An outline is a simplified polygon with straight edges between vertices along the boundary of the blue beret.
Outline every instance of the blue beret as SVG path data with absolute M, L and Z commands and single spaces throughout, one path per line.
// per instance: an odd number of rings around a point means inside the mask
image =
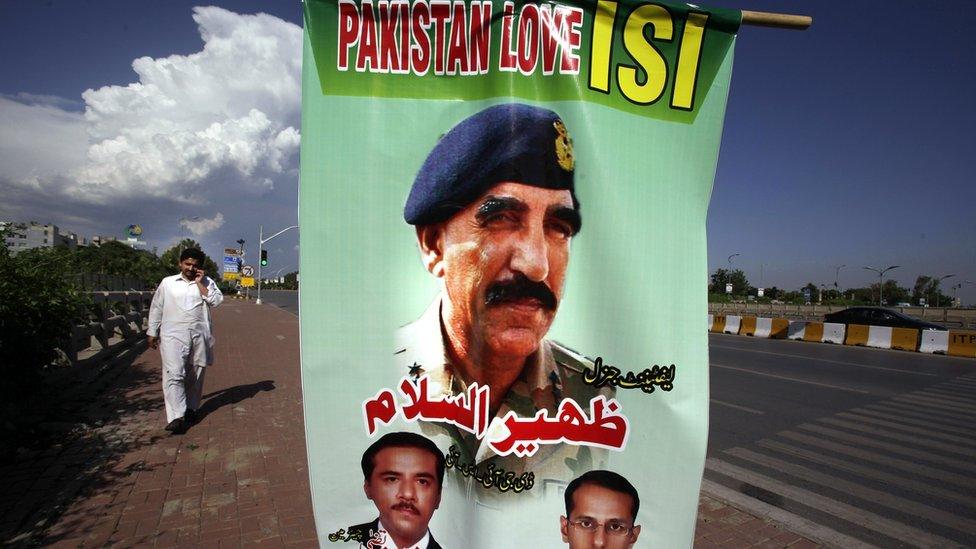
M 574 162 L 572 144 L 564 124 L 554 111 L 523 104 L 511 103 L 489 107 L 460 122 L 444 135 L 430 153 L 416 176 L 404 208 L 404 219 L 410 225 L 428 225 L 449 219 L 497 184 L 504 182 L 514 182 L 549 189 L 571 191 L 574 208 L 579 208 L 574 189 Z

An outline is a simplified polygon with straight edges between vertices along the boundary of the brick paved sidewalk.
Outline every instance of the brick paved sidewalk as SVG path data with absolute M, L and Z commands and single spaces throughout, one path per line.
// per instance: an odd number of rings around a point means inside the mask
M 106 372 L 82 397 L 72 419 L 78 426 L 47 451 L 21 454 L 14 463 L 0 467 L 0 545 L 78 547 L 172 547 L 177 546 L 234 547 L 255 545 L 317 547 L 308 482 L 300 377 L 297 317 L 273 306 L 229 299 L 214 311 L 217 341 L 215 366 L 208 368 L 200 422 L 184 436 L 171 436 L 163 430 L 164 423 L 159 352 L 145 351 Z M 766 519 L 755 517 L 705 495 L 700 502 L 696 547 L 811 547 L 815 545 Z
M 107 389 L 80 410 L 77 419 L 91 426 L 44 453 L 23 456 L 19 462 L 1 470 L 0 543 L 70 547 L 135 546 L 235 546 L 257 544 L 317 547 L 308 482 L 298 351 L 298 318 L 275 307 L 230 300 L 214 311 L 217 342 L 215 366 L 208 368 L 199 423 L 183 436 L 171 436 L 162 429 L 165 424 L 161 387 L 161 365 L 158 351 L 145 351 L 120 372 Z

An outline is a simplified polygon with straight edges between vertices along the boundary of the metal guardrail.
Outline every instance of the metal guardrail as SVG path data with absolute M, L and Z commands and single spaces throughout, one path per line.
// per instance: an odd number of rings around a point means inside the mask
M 839 311 L 851 307 L 840 305 L 802 305 L 759 303 L 708 303 L 708 310 L 709 314 L 752 316 L 765 316 L 785 318 L 800 320 L 822 320 L 825 314 Z M 920 319 L 941 324 L 953 328 L 976 329 L 976 309 L 920 307 L 885 307 Z
M 144 338 L 148 327 L 148 315 L 153 293 L 148 291 L 100 291 L 90 293 L 95 309 L 94 320 L 84 324 L 74 326 L 69 337 L 62 346 L 62 350 L 72 364 L 88 364 L 100 362 L 113 357 Z

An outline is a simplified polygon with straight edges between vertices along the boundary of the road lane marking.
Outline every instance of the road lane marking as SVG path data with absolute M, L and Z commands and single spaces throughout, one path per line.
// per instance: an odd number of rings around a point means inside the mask
M 755 516 L 766 518 L 785 526 L 788 531 L 824 544 L 829 547 L 840 547 L 854 549 L 878 549 L 877 546 L 871 545 L 836 531 L 830 528 L 732 489 L 703 477 L 701 487 L 703 492 L 718 499 L 729 503 L 735 507 L 742 509 Z
M 966 427 L 961 425 L 942 423 L 926 420 L 937 420 L 940 418 L 935 418 L 929 415 L 919 414 L 911 414 L 906 411 L 891 409 L 880 406 L 876 406 L 872 409 L 865 407 L 853 409 L 851 411 L 859 414 L 863 414 L 908 424 L 916 425 L 945 432 L 971 436 L 976 436 L 976 429 Z
M 976 458 L 976 449 L 970 450 L 963 448 L 959 448 L 956 444 L 952 444 L 935 441 L 926 440 L 918 436 L 903 434 L 884 429 L 833 418 L 820 418 L 819 422 L 860 432 L 875 436 L 879 436 L 911 444 L 916 447 L 921 446 L 948 453 Z
M 765 414 L 765 412 L 747 407 L 726 402 L 715 399 L 710 399 L 710 402 L 724 406 L 736 409 L 750 413 L 760 415 Z
M 949 393 L 931 387 L 926 389 L 914 392 L 918 395 L 922 395 L 943 400 L 952 403 L 969 405 L 971 406 L 976 405 L 976 395 L 961 395 L 954 393 Z
M 951 540 L 925 532 L 907 525 L 801 488 L 791 486 L 771 478 L 714 458 L 707 458 L 706 468 L 713 471 L 771 492 L 880 534 L 888 538 L 907 542 L 920 547 L 946 547 L 955 545 Z
M 926 401 L 945 406 L 949 408 L 955 409 L 965 413 L 976 413 L 976 404 L 970 403 L 964 403 L 944 398 L 940 395 L 936 395 L 926 394 L 922 391 L 917 391 L 904 396 L 913 396 L 922 401 Z
M 970 493 L 974 481 L 969 477 L 926 465 L 904 460 L 819 438 L 791 431 L 783 431 L 776 435 L 781 437 L 812 446 L 823 448 L 829 451 L 848 455 L 861 460 L 873 462 L 884 466 L 898 469 L 918 475 L 952 484 L 960 488 L 966 493 Z
M 960 460 L 935 454 L 930 451 L 923 451 L 852 434 L 808 423 L 797 426 L 801 429 L 814 432 L 847 442 L 886 450 L 928 462 L 938 463 L 964 471 L 971 471 L 973 462 Z M 976 488 L 976 477 L 967 481 L 967 486 Z
M 859 413 L 842 412 L 835 415 L 848 419 L 895 429 L 931 438 L 937 438 L 948 441 L 967 446 L 976 446 L 976 439 L 970 436 L 955 436 L 947 434 L 934 432 L 929 428 L 915 427 L 898 423 L 893 421 L 887 421 L 866 415 L 867 411 Z
M 733 448 L 723 452 L 761 466 L 777 470 L 788 475 L 839 491 L 867 502 L 875 503 L 893 510 L 910 513 L 917 516 L 964 533 L 976 531 L 976 521 L 969 519 L 916 502 L 830 475 L 743 448 Z
M 281 335 L 276 335 L 275 337 L 280 340 L 284 340 L 285 338 L 285 336 Z
M 823 383 L 767 373 L 741 368 L 718 364 L 714 362 L 710 362 L 711 367 L 738 371 L 760 376 L 807 384 L 838 390 L 863 394 L 870 394 L 869 391 Z
M 818 358 L 800 355 L 748 349 L 733 346 L 713 345 L 709 345 L 709 347 L 737 350 L 747 352 L 803 359 L 829 363 L 854 366 L 864 368 L 895 372 L 912 375 L 939 377 L 939 374 L 896 369 L 885 367 L 868 365 L 857 363 Z
M 961 428 L 972 427 L 972 421 L 965 418 L 944 412 L 935 410 L 920 410 L 918 406 L 913 404 L 890 401 L 881 403 L 868 405 L 864 405 L 865 408 L 878 409 L 882 409 L 889 412 L 902 413 L 915 417 L 920 417 L 924 419 L 936 419 L 946 424 Z
M 906 478 L 845 460 L 831 457 L 785 443 L 767 439 L 762 439 L 756 444 L 767 449 L 831 467 L 835 469 L 898 486 L 922 494 L 926 494 L 948 500 L 954 501 L 970 507 L 976 507 L 976 498 L 970 497 L 937 487 L 933 483 L 916 480 L 912 477 Z
M 946 389 L 939 386 L 933 386 L 925 389 L 924 392 L 931 395 L 967 402 L 976 402 L 976 392 L 963 393 Z
M 945 414 L 950 414 L 958 417 L 964 420 L 971 420 L 973 414 L 972 412 L 949 405 L 945 405 L 933 399 L 927 399 L 906 394 L 895 397 L 891 400 L 902 402 L 908 402 L 914 405 L 936 409 Z

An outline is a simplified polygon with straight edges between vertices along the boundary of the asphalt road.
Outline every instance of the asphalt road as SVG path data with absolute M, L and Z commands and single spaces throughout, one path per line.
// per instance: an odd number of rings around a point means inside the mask
M 976 547 L 976 360 L 904 352 L 717 334 L 710 334 L 711 395 L 710 438 L 705 480 L 742 493 L 853 538 L 843 545 L 860 542 L 881 547 Z
M 298 291 L 282 290 L 267 290 L 261 289 L 262 301 L 273 304 L 297 316 L 299 312 Z
M 844 547 L 976 547 L 976 360 L 894 351 L 717 334 L 710 334 L 711 398 L 709 447 L 704 486 L 733 491 L 792 514 L 799 520 L 836 535 L 829 539 Z M 264 291 L 263 299 L 297 315 L 298 292 Z

